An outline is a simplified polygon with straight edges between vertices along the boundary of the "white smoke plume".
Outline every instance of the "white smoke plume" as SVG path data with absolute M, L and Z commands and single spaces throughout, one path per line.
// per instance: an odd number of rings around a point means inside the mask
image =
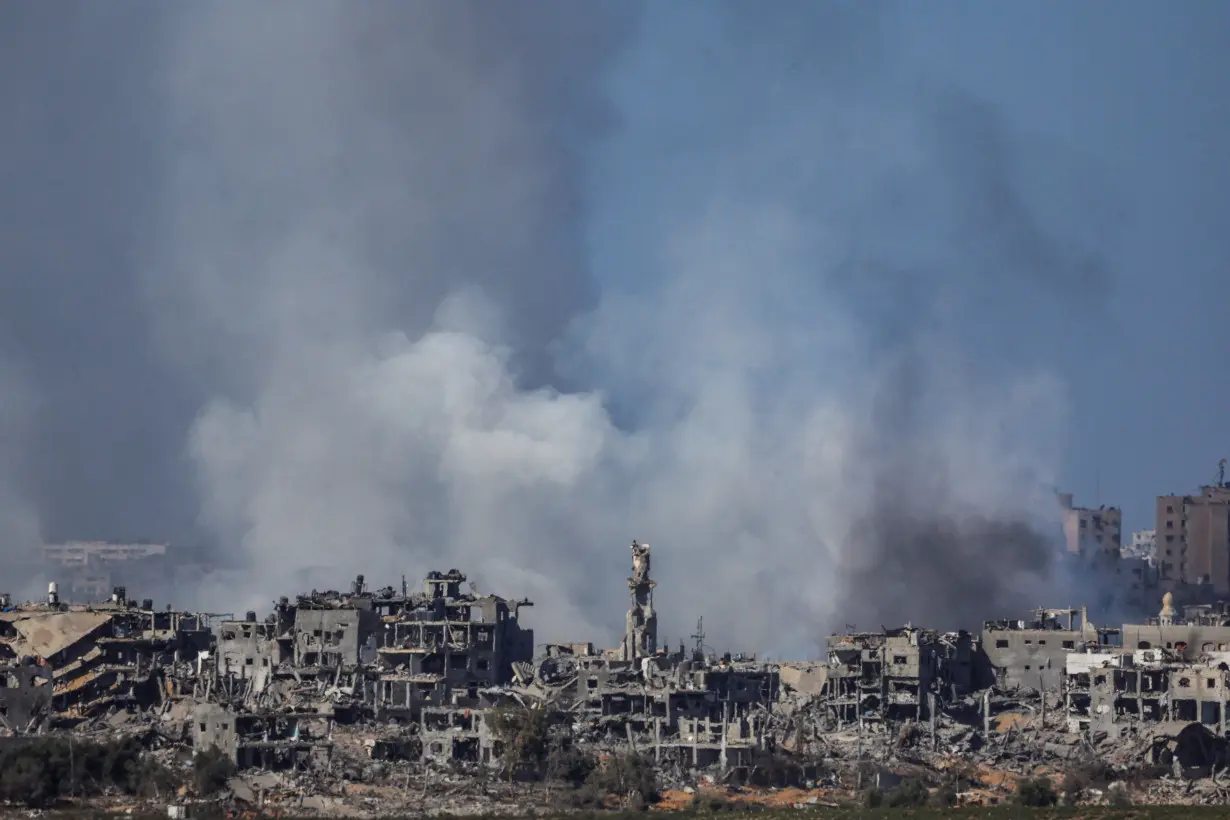
M 656 222 L 643 236 L 653 283 L 594 286 L 586 250 L 594 204 L 590 161 L 616 129 L 653 131 L 613 100 L 608 78 L 634 46 L 655 59 L 651 25 L 639 30 L 633 4 L 269 3 L 254 5 L 199 2 L 160 11 L 148 101 L 157 147 L 148 169 L 148 229 L 130 240 L 139 263 L 129 285 L 149 321 L 164 380 L 199 398 L 181 426 L 202 523 L 227 571 L 176 601 L 220 610 L 265 609 L 276 595 L 344 585 L 359 572 L 377 585 L 454 566 L 470 573 L 484 590 L 537 601 L 528 617 L 543 638 L 613 640 L 622 624 L 631 538 L 654 544 L 662 631 L 681 638 L 702 614 L 713 643 L 780 654 L 809 652 L 828 629 L 907 620 L 962 627 L 1036 603 L 1054 581 L 1046 520 L 1063 442 L 1064 388 L 1023 349 L 1006 350 L 1002 370 L 972 366 L 969 345 L 996 344 L 1032 322 L 1018 311 L 1050 309 L 1052 281 L 1101 273 L 1036 217 L 1016 161 L 1023 153 L 992 110 L 949 90 L 914 87 L 879 44 L 877 15 L 864 11 L 772 13 L 750 27 L 731 6 L 699 29 L 726 59 L 673 54 L 672 82 L 714 93 L 696 149 L 653 180 L 672 194 L 645 206 Z

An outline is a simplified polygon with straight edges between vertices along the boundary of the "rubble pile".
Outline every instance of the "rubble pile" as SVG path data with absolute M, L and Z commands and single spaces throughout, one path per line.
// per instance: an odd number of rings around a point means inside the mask
M 280 598 L 265 619 L 160 610 L 116 587 L 108 601 L 89 605 L 63 604 L 53 583 L 46 601 L 17 605 L 0 595 L 0 746 L 63 736 L 99 743 L 137 740 L 160 771 L 185 773 L 180 788 L 143 797 L 168 802 L 207 798 L 296 811 L 357 815 L 415 811 L 519 811 L 538 803 L 627 807 L 648 801 L 712 800 L 719 791 L 749 802 L 828 805 L 894 789 L 946 802 L 991 803 L 1012 799 L 1018 783 L 1049 777 L 1062 800 L 1211 803 L 1230 797 L 1226 709 L 1230 685 L 1230 613 L 1223 607 L 1188 608 L 1180 617 L 1168 595 L 1157 618 L 1120 629 L 1096 628 L 1081 610 L 1037 610 L 1029 620 L 985 622 L 980 634 L 934 631 L 913 626 L 829 636 L 824 660 L 775 663 L 708 650 L 701 620 L 691 647 L 659 647 L 649 545 L 633 541 L 625 635 L 617 648 L 601 649 L 590 643 L 549 644 L 539 652 L 520 614 L 533 603 L 478 594 L 461 571 L 430 572 L 419 589 L 369 589 L 362 575 L 347 589 Z

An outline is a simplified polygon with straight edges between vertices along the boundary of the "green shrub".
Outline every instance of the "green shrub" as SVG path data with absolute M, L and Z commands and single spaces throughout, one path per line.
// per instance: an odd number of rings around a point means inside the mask
M 576 809 L 600 810 L 604 808 L 606 795 L 594 786 L 586 784 L 579 788 L 565 793 L 562 797 L 562 802 L 564 806 Z
M 629 753 L 602 761 L 588 776 L 585 785 L 599 794 L 605 795 L 610 794 L 622 796 L 638 793 L 645 802 L 650 804 L 658 802 L 660 798 L 660 788 L 655 767 L 653 762 L 635 753 Z
M 229 780 L 235 773 L 235 763 L 215 746 L 196 753 L 193 760 L 193 785 L 197 794 L 201 796 L 211 796 L 225 789 Z
M 929 801 L 932 806 L 939 808 L 946 808 L 955 806 L 958 801 L 958 795 L 956 789 L 950 784 L 944 784 L 937 789 L 931 796 Z
M 0 801 L 36 808 L 49 806 L 61 798 L 74 795 L 85 797 L 114 792 L 152 797 L 174 788 L 176 781 L 174 774 L 148 756 L 138 740 L 130 738 L 100 743 L 57 735 L 43 737 L 14 739 L 0 750 Z
M 1034 807 L 1048 807 L 1056 805 L 1058 799 L 1050 779 L 1043 777 L 1027 778 L 1020 781 L 1017 786 L 1016 803 L 1021 806 Z
M 906 808 L 921 807 L 926 805 L 930 796 L 929 791 L 922 781 L 917 779 L 910 779 L 903 782 L 885 795 L 885 802 L 889 808 Z
M 727 813 L 736 813 L 743 814 L 758 810 L 760 806 L 743 800 L 731 799 L 725 794 L 719 792 L 695 793 L 690 804 L 690 809 L 695 812 L 708 814 Z
M 863 807 L 869 809 L 875 809 L 881 807 L 884 801 L 884 794 L 876 787 L 863 791 L 862 800 Z
M 492 735 L 504 745 L 503 761 L 510 776 L 514 773 L 539 777 L 544 773 L 551 747 L 549 714 L 544 710 L 513 707 L 494 709 L 485 718 Z
M 564 782 L 577 789 L 584 785 L 587 779 L 597 766 L 597 762 L 592 756 L 578 749 L 570 743 L 560 740 L 552 744 L 546 760 L 546 772 L 550 779 Z
M 780 751 L 756 750 L 753 754 L 746 782 L 761 788 L 781 788 L 799 786 L 809 780 L 817 780 L 824 774 L 825 766 L 823 761 L 813 757 L 789 754 Z
M 1069 772 L 1065 776 L 1060 785 L 1060 791 L 1066 803 L 1070 804 L 1075 803 L 1083 792 L 1088 786 L 1088 782 L 1076 772 Z

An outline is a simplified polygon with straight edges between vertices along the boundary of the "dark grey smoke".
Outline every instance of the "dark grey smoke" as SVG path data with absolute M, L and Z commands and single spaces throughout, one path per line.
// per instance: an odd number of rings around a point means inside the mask
M 512 5 L 464 2 L 264 3 L 258 8 L 208 2 L 181 5 L 125 0 L 106 4 L 65 2 L 5 4 L 0 11 L 0 272 L 0 353 L 30 378 L 21 391 L 39 397 L 39 411 L 24 430 L 35 456 L 7 471 L 4 497 L 44 539 L 151 537 L 191 548 L 204 538 L 214 559 L 242 558 L 228 534 L 198 523 L 201 505 L 194 465 L 184 455 L 193 423 L 209 399 L 224 395 L 247 403 L 275 378 L 270 363 L 295 343 L 278 323 L 299 323 L 304 337 L 354 336 L 355 326 L 421 334 L 448 293 L 470 286 L 504 309 L 497 324 L 483 323 L 483 335 L 512 347 L 509 365 L 530 386 L 550 377 L 543 350 L 576 311 L 592 307 L 596 293 L 583 253 L 583 167 L 591 147 L 618 124 L 600 83 L 612 59 L 634 35 L 636 3 L 573 4 L 544 0 Z M 312 269 L 334 249 L 334 270 Z M 287 264 L 269 274 L 274 254 Z
M 953 489 L 964 466 L 954 461 L 951 441 L 934 442 L 935 418 L 928 418 L 933 369 L 917 338 L 918 352 L 902 351 L 886 371 L 872 402 L 864 439 L 856 443 L 849 479 L 868 488 L 868 495 L 852 520 L 836 570 L 841 580 L 835 609 L 847 622 L 867 628 L 911 622 L 941 628 L 975 628 L 983 618 L 1020 616 L 1036 605 L 1058 556 L 1057 528 L 1045 532 L 1030 509 L 1036 498 L 982 499 L 971 505 L 967 494 Z M 1012 476 L 1013 463 L 1003 464 L 1004 475 L 987 477 L 993 484 L 1027 493 L 1030 475 Z
M 672 282 L 655 293 L 654 331 L 639 337 L 649 351 L 680 350 L 674 362 L 624 350 L 607 382 L 653 398 L 638 410 L 649 426 L 677 418 L 680 436 L 699 418 L 711 429 L 711 446 L 727 450 L 709 468 L 744 472 L 743 489 L 683 516 L 693 530 L 702 514 L 716 517 L 708 547 L 663 555 L 655 565 L 690 578 L 702 562 L 731 560 L 732 568 L 704 570 L 741 590 L 741 600 L 795 602 L 764 613 L 777 646 L 810 645 L 796 619 L 815 625 L 813 636 L 855 618 L 866 625 L 907 620 L 974 627 L 982 618 L 1035 606 L 1070 586 L 1058 562 L 1057 508 L 1051 494 L 1064 452 L 1066 390 L 1052 366 L 1085 333 L 1096 333 L 1115 280 L 1088 229 L 1108 202 L 1094 163 L 1019 131 L 992 103 L 917 70 L 882 7 L 776 4 L 777 13 L 749 22 L 735 5 L 722 8 L 728 22 L 696 52 L 679 58 L 667 90 L 705 89 L 685 115 L 711 124 L 670 170 L 666 189 L 702 192 L 668 204 L 645 221 L 670 239 Z M 709 615 L 706 621 L 738 638 L 751 633 L 745 608 Z M 1078 221 L 1063 221 L 1066 199 L 1089 204 Z M 711 33 L 701 11 L 677 27 Z M 609 354 L 618 324 L 593 347 Z M 671 543 L 687 537 L 663 524 Z
M 868 428 L 857 449 L 849 479 L 869 488 L 866 504 L 841 545 L 839 613 L 864 624 L 910 621 L 948 627 L 975 627 L 983 618 L 1020 616 L 1037 605 L 1068 606 L 1073 601 L 1050 601 L 1048 596 L 1073 594 L 1090 604 L 1101 597 L 1100 585 L 1116 582 L 1083 572 L 1078 584 L 1071 566 L 1060 561 L 1058 514 L 1041 476 L 1010 458 L 984 465 L 976 472 L 997 494 L 974 503 L 952 484 L 971 478 L 964 448 L 933 440 L 943 409 L 937 407 L 937 368 L 964 367 L 959 350 L 999 351 L 991 366 L 950 398 L 971 403 L 970 411 L 978 413 L 979 392 L 1046 360 L 1049 345 L 1036 328 L 1043 324 L 1064 337 L 1077 321 L 1096 326 L 1114 282 L 1103 258 L 1090 246 L 1044 223 L 1025 189 L 1020 159 L 1046 157 L 1045 148 L 1014 138 L 994 107 L 955 90 L 921 92 L 917 110 L 935 158 L 933 184 L 890 184 L 890 196 L 859 215 L 882 235 L 897 229 L 933 235 L 939 243 L 931 260 L 885 257 L 870 239 L 856 246 L 835 280 L 872 335 L 871 358 L 882 374 L 869 407 Z M 1062 438 L 1062 424 L 1053 419 L 1030 430 L 1034 445 L 1054 446 Z M 985 408 L 987 424 L 996 425 L 1004 408 Z M 1024 438 L 1012 447 L 1032 446 Z
M 1031 154 L 1029 143 L 1014 139 L 993 106 L 953 90 L 939 94 L 923 93 L 919 110 L 935 151 L 936 186 L 892 186 L 892 197 L 870 221 L 885 233 L 896 224 L 917 225 L 940 241 L 934 260 L 913 266 L 907 259 L 880 258 L 874 243 L 859 246 L 842 268 L 843 284 L 874 337 L 873 357 L 883 374 L 870 407 L 867 435 L 855 457 L 851 478 L 870 488 L 870 496 L 843 543 L 838 611 L 865 625 L 909 621 L 950 628 L 974 628 L 984 618 L 1021 616 L 1032 607 L 1095 603 L 1115 580 L 1083 572 L 1078 584 L 1072 567 L 1062 561 L 1057 509 L 1039 475 L 1009 458 L 982 466 L 978 472 L 1000 497 L 975 503 L 952 488 L 957 475 L 971 468 L 951 442 L 936 447 L 936 368 L 964 364 L 935 359 L 937 338 L 945 347 L 1000 351 L 998 359 L 956 398 L 977 405 L 979 391 L 1044 360 L 1050 351 L 1037 328 L 1046 325 L 1062 336 L 1077 321 L 1097 326 L 1114 279 L 1097 250 L 1044 223 L 1025 190 L 1019 156 Z M 1062 427 L 1041 425 L 1030 432 L 1053 445 L 1062 439 Z M 994 425 L 1001 410 L 988 410 L 986 421 Z M 1082 600 L 1050 600 L 1050 596 L 1074 595 Z M 1028 438 L 1013 446 L 1031 447 Z M 1032 152 L 1045 157 L 1045 145 Z
M 208 554 L 237 570 L 193 589 L 198 604 L 239 611 L 299 589 L 449 566 L 469 568 L 487 590 L 537 597 L 536 624 L 550 637 L 589 639 L 621 628 L 629 538 L 653 543 L 664 629 L 678 635 L 703 614 L 715 641 L 794 652 L 849 619 L 960 621 L 1054 579 L 1033 522 L 1044 519 L 1062 448 L 1064 386 L 1048 373 L 1038 326 L 1064 319 L 1063 304 L 1107 281 L 1093 251 L 1047 220 L 1029 181 L 1046 152 L 1012 133 L 993 108 L 911 72 L 894 46 L 890 15 L 863 4 L 688 7 L 674 23 L 700 44 L 681 52 L 646 25 L 640 48 L 672 69 L 652 76 L 672 105 L 620 117 L 605 81 L 636 39 L 639 7 L 628 3 L 270 2 L 258 3 L 4 5 L 3 96 L 3 190 L 3 349 L 48 410 L 19 418 L 35 430 L 37 468 L 16 470 L 11 508 L 33 502 L 45 536 L 206 538 Z M 652 285 L 596 294 L 585 251 L 591 153 L 621 126 L 670 162 L 630 169 L 647 226 L 631 243 L 652 247 Z M 573 383 L 602 389 L 562 392 L 548 352 L 562 337 Z M 968 347 L 1000 352 L 1002 367 L 971 368 Z M 687 150 L 663 150 L 653 139 L 681 125 Z M 627 407 L 628 424 L 613 424 L 610 406 Z
M 12 478 L 36 514 L 46 538 L 97 537 L 131 538 L 150 533 L 183 539 L 190 533 L 196 509 L 182 451 L 190 421 L 204 394 L 188 379 L 177 379 L 163 367 L 137 287 L 141 243 L 153 228 L 153 185 L 160 143 L 153 121 L 160 4 L 126 2 L 102 4 L 66 1 L 47 3 L 0 4 L 0 154 L 0 351 L 25 372 L 29 389 L 38 395 L 38 411 L 28 430 L 31 459 Z
M 1066 605 L 1066 601 L 1042 601 L 1041 587 L 1056 560 L 1055 541 L 1024 521 L 998 520 L 971 513 L 967 516 L 903 509 L 886 497 L 866 519 L 855 523 L 859 533 L 851 537 L 848 549 L 859 557 L 857 565 L 842 568 L 850 590 L 840 600 L 840 611 L 848 622 L 866 629 L 909 622 L 944 629 L 976 629 L 983 620 L 999 617 L 1022 617 L 1037 605 Z M 885 486 L 884 491 L 909 492 L 909 488 Z

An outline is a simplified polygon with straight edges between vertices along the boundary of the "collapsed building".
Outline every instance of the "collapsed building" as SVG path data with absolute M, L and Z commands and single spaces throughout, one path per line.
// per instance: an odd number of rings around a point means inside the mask
M 543 702 L 574 715 L 582 734 L 592 741 L 611 745 L 625 743 L 650 753 L 657 762 L 689 767 L 747 765 L 755 749 L 764 748 L 767 729 L 780 688 L 779 668 L 750 658 L 706 655 L 700 628 L 694 649 L 671 651 L 659 647 L 653 600 L 654 582 L 651 577 L 651 550 L 648 544 L 632 541 L 632 574 L 628 579 L 630 601 L 624 638 L 617 649 L 597 650 L 590 643 L 550 645 L 530 675 L 523 669 L 518 679 Z
M 515 666 L 533 659 L 533 631 L 520 627 L 519 611 L 533 603 L 462 591 L 468 577 L 454 569 L 429 573 L 419 594 L 387 587 L 372 592 L 360 575 L 347 592 L 328 591 L 299 596 L 294 603 L 283 597 L 263 623 L 250 611 L 243 620 L 222 621 L 209 688 L 239 716 L 223 723 L 224 750 L 240 765 L 270 740 L 245 735 L 242 726 L 290 726 L 305 717 L 327 721 L 325 735 L 334 723 L 378 722 L 418 728 L 429 756 L 474 761 L 491 758 L 491 745 L 479 720 L 461 714 L 492 704 L 482 693 L 510 682 Z M 314 747 L 309 753 L 284 755 L 279 760 L 289 766 L 328 757 Z M 216 711 L 210 703 L 201 710 L 216 719 Z
M 995 684 L 1004 687 L 1029 687 L 1041 691 L 1058 690 L 1064 674 L 1065 664 L 1068 654 L 1101 646 L 1114 631 L 1099 629 L 1089 623 L 1085 610 L 1037 609 L 1029 620 L 1009 620 L 989 621 L 984 623 L 981 646 L 986 660 L 985 668 L 991 671 Z
M 1227 701 L 1230 694 L 1230 616 L 1224 604 L 1187 607 L 1181 616 L 1174 608 L 1172 593 L 1165 593 L 1159 615 L 1143 624 L 1123 625 L 1121 645 L 1104 643 L 1085 654 L 1068 656 L 1063 691 L 1071 727 L 1114 739 L 1127 735 L 1136 735 L 1153 725 L 1167 723 L 1198 723 L 1224 737 L 1227 723 Z
M 974 684 L 974 642 L 966 631 L 944 634 L 907 625 L 901 628 L 875 633 L 852 633 L 830 636 L 828 642 L 827 684 L 821 695 L 831 723 L 838 727 L 866 721 L 929 719 L 944 703 L 968 692 Z
M 532 631 L 520 625 L 521 610 L 533 604 L 462 590 L 468 578 L 458 570 L 429 573 L 419 594 L 388 587 L 372 592 L 360 576 L 347 592 L 317 592 L 280 602 L 263 622 L 251 611 L 241 620 L 222 620 L 213 661 L 203 673 L 204 701 L 197 710 L 194 741 L 221 749 L 238 765 L 311 766 L 329 758 L 323 749 L 337 724 L 369 723 L 395 728 L 415 742 L 384 736 L 372 749 L 410 749 L 424 761 L 500 765 L 506 745 L 493 726 L 497 709 L 526 706 L 546 712 L 554 723 L 567 723 L 590 742 L 645 749 L 659 762 L 689 767 L 748 765 L 755 751 L 773 742 L 769 730 L 781 688 L 779 666 L 740 656 L 705 654 L 702 635 L 694 650 L 667 651 L 659 646 L 649 545 L 633 541 L 626 630 L 618 648 L 597 650 L 589 643 L 551 644 L 536 658 Z M 320 724 L 305 742 L 305 720 Z
M 94 605 L 67 605 L 59 601 L 56 585 L 52 583 L 45 603 L 14 607 L 5 595 L 0 598 L 0 663 L 7 667 L 6 685 L 0 689 L 0 715 L 11 731 L 21 733 L 36 730 L 46 723 L 63 727 L 110 709 L 141 709 L 186 694 L 181 685 L 196 680 L 201 655 L 214 645 L 207 615 L 154 608 L 152 600 L 130 601 L 123 586 L 114 589 L 110 600 Z
M 691 646 L 664 647 L 659 639 L 651 547 L 633 540 L 623 636 L 609 649 L 586 642 L 536 644 L 522 617 L 533 602 L 480 594 L 459 569 L 429 572 L 419 588 L 370 588 L 362 575 L 346 588 L 279 598 L 268 615 L 218 616 L 156 609 L 151 600 L 134 601 L 118 586 L 107 601 L 87 605 L 62 603 L 53 584 L 45 601 L 17 606 L 0 597 L 0 733 L 15 735 L 61 730 L 140 714 L 183 715 L 181 739 L 196 749 L 216 749 L 241 769 L 329 772 L 357 754 L 368 760 L 482 768 L 507 766 L 509 714 L 536 715 L 555 743 L 582 744 L 601 752 L 636 751 L 670 772 L 722 769 L 731 780 L 748 776 L 768 754 L 813 761 L 848 739 L 857 750 L 929 731 L 933 747 L 944 730 L 987 742 L 995 714 L 1024 709 L 1061 714 L 1056 730 L 1087 739 L 1142 737 L 1187 722 L 1224 738 L 1230 692 L 1230 609 L 1222 605 L 1175 609 L 1168 594 L 1157 618 L 1117 628 L 1094 626 L 1083 609 L 1038 609 L 1025 619 L 986 621 L 980 633 L 936 631 L 912 625 L 828 636 L 823 658 L 804 662 L 773 662 L 709 649 L 700 620 Z

